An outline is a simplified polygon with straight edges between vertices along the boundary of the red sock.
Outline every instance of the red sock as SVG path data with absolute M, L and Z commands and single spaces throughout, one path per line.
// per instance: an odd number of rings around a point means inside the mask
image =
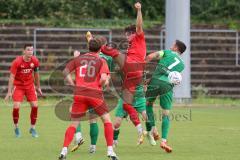
M 19 108 L 13 108 L 13 109 L 12 113 L 13 121 L 15 125 L 18 124 L 19 116 Z
M 31 106 L 31 112 L 30 116 L 31 120 L 31 125 L 35 125 L 37 120 L 38 111 L 38 107 L 37 106 L 33 106 L 32 108 Z
M 75 131 L 76 133 L 76 128 L 72 126 L 68 127 L 65 133 L 65 137 L 63 147 L 68 147 L 72 141 L 74 137 Z
M 112 123 L 108 122 L 106 123 L 104 123 L 104 132 L 107 145 L 108 146 L 112 146 L 113 144 L 113 128 Z
M 124 110 L 129 114 L 131 120 L 136 127 L 138 124 L 140 124 L 140 119 L 139 119 L 137 111 L 134 109 L 134 107 L 128 104 L 124 103 L 123 106 Z

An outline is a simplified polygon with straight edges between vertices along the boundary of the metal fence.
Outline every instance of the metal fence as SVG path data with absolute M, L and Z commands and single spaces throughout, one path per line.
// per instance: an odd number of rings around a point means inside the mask
M 37 46 L 38 41 L 37 40 L 38 32 L 85 32 L 89 31 L 98 32 L 104 32 L 108 33 L 109 42 L 113 41 L 112 40 L 112 30 L 108 29 L 95 29 L 83 28 L 79 29 L 75 28 L 37 28 L 35 29 L 34 30 L 33 36 L 34 48 L 34 53 L 36 56 Z

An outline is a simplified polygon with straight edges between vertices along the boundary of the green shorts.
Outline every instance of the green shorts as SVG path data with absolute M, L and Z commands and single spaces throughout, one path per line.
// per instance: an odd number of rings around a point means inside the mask
M 138 113 L 143 113 L 141 112 L 146 111 L 146 98 L 144 97 L 139 97 L 138 99 L 137 97 L 133 103 L 134 108 L 136 109 Z M 119 99 L 118 102 L 115 112 L 115 116 L 118 117 L 120 117 L 125 118 L 127 115 L 128 114 L 124 111 L 123 106 L 123 100 L 121 99 Z
M 161 108 L 166 110 L 170 110 L 172 108 L 173 94 L 173 88 L 171 84 L 166 83 L 158 84 L 158 86 L 154 85 L 150 85 L 152 84 L 150 83 L 147 89 L 146 96 L 147 101 L 153 103 L 159 95 L 160 104 Z

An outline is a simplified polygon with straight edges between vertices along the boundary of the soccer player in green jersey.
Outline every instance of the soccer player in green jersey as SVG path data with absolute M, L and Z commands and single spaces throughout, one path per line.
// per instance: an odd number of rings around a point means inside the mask
M 152 60 L 159 60 L 156 68 L 152 75 L 152 76 L 148 85 L 146 93 L 147 103 L 146 110 L 147 108 L 148 121 L 146 122 L 146 126 L 148 133 L 147 137 L 151 145 L 155 144 L 154 136 L 158 135 L 156 130 L 153 109 L 153 103 L 159 95 L 160 104 L 162 111 L 162 140 L 160 146 L 164 150 L 169 153 L 172 152 L 172 148 L 167 144 L 167 139 L 169 128 L 170 122 L 169 117 L 169 113 L 172 107 L 173 93 L 173 86 L 175 85 L 169 82 L 168 73 L 173 71 L 182 72 L 184 68 L 184 63 L 181 58 L 181 54 L 183 54 L 186 49 L 186 47 L 184 43 L 178 40 L 176 40 L 170 50 L 164 50 L 156 52 L 150 54 L 146 57 L 146 61 L 149 62 Z

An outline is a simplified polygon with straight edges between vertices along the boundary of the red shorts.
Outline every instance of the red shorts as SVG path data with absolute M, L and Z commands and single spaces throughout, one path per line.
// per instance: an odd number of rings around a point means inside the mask
M 142 83 L 142 74 L 140 73 L 126 73 L 128 74 L 124 77 L 123 84 L 123 89 L 126 89 L 133 94 L 134 94 L 137 86 Z
M 32 101 L 37 101 L 37 96 L 36 92 L 35 87 L 33 84 L 32 86 L 24 88 L 23 87 L 15 86 L 14 87 L 13 93 L 12 97 L 14 102 L 22 102 L 24 97 L 25 95 L 27 99 L 27 101 L 31 102 Z
M 71 117 L 72 118 L 79 118 L 84 116 L 89 109 L 93 109 L 98 116 L 102 116 L 104 114 L 109 112 L 109 110 L 104 100 L 102 99 L 96 99 L 91 97 L 81 96 L 77 95 L 79 96 L 74 96 L 74 101 L 72 106 Z
M 143 61 L 142 63 L 138 62 L 137 62 L 130 57 L 127 57 L 127 59 L 123 67 L 124 77 L 123 84 L 123 88 L 128 90 L 129 91 L 133 94 L 135 93 L 135 90 L 136 86 L 142 83 L 144 67 L 145 67 L 145 63 Z

